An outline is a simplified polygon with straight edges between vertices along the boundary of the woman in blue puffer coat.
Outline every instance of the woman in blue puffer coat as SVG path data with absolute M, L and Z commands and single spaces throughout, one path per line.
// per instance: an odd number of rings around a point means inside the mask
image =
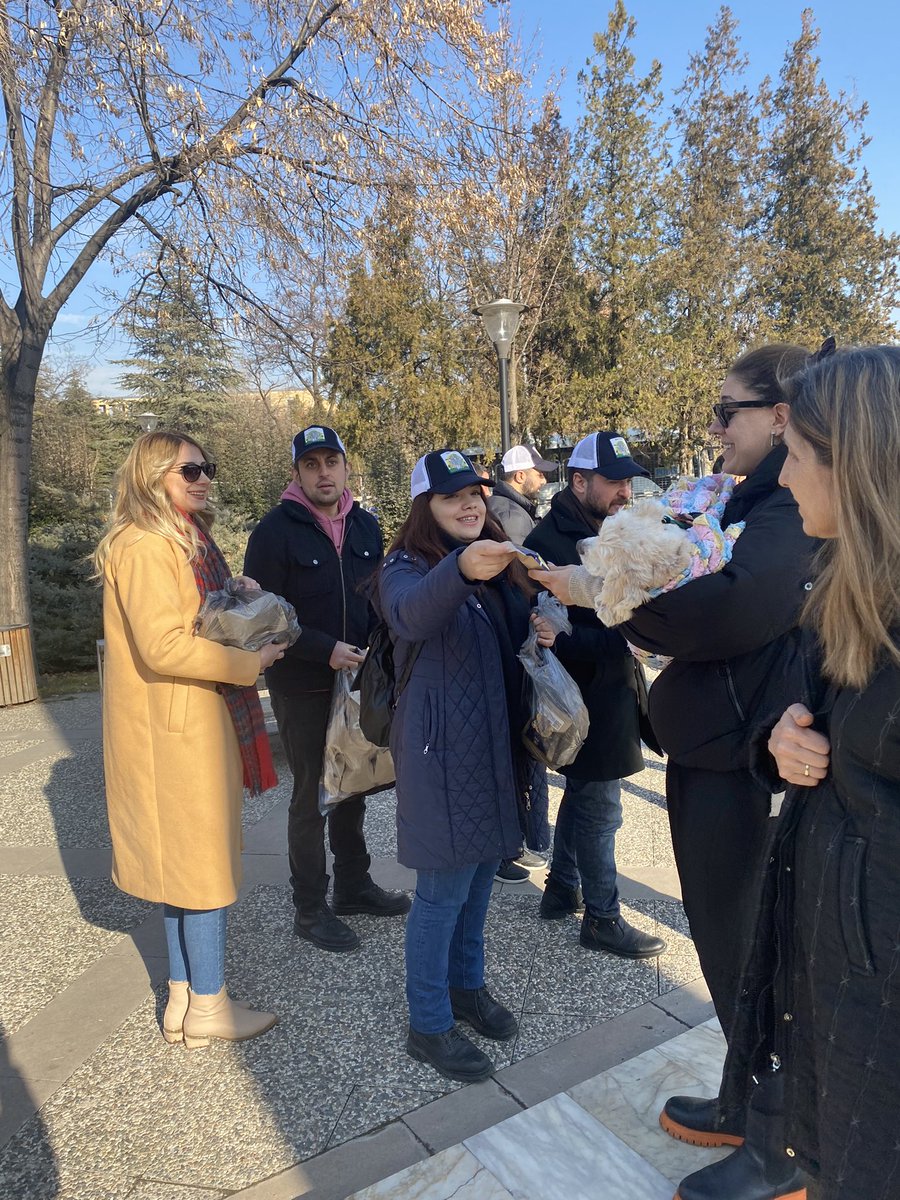
M 407 1052 L 451 1079 L 474 1082 L 493 1073 L 493 1062 L 455 1027 L 460 1019 L 484 1036 L 506 1041 L 517 1033 L 516 1019 L 484 987 L 484 924 L 495 873 L 502 859 L 516 856 L 522 843 L 518 807 L 547 787 L 544 769 L 526 754 L 520 735 L 527 717 L 522 705 L 522 670 L 516 655 L 534 621 L 542 645 L 552 645 L 553 635 L 530 610 L 532 588 L 512 546 L 486 512 L 481 479 L 463 453 L 449 449 L 426 454 L 415 466 L 411 482 L 412 508 L 386 556 L 379 578 L 379 603 L 394 642 L 396 677 L 403 680 L 411 655 L 415 661 L 397 704 L 390 737 L 397 779 L 398 860 L 417 871 L 416 892 L 406 929 L 407 995 L 410 1019 Z

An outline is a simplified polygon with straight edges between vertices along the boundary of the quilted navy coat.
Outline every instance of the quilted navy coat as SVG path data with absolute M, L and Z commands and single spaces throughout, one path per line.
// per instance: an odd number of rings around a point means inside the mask
M 494 629 L 473 585 L 461 575 L 454 551 L 430 570 L 425 562 L 399 549 L 385 558 L 380 579 L 380 604 L 395 643 L 395 667 L 399 679 L 411 646 L 421 642 L 421 649 L 398 704 L 391 730 L 391 747 L 397 779 L 398 861 L 413 869 L 452 869 L 514 856 L 522 846 L 507 705 L 499 646 Z M 525 638 L 527 623 L 522 630 L 510 631 L 516 646 Z M 534 776 L 541 770 L 533 763 Z

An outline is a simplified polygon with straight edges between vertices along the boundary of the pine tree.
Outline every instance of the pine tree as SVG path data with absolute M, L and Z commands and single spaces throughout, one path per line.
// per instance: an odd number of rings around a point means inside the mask
M 191 433 L 202 441 L 210 439 L 216 419 L 222 415 L 227 394 L 240 382 L 240 373 L 233 367 L 228 346 L 193 281 L 177 268 L 173 271 L 155 275 L 142 291 L 129 315 L 128 332 L 137 352 L 135 356 L 118 362 L 130 369 L 119 376 L 119 385 L 159 418 L 159 427 Z
M 725 7 L 707 31 L 704 50 L 691 56 L 685 80 L 677 91 L 671 128 L 679 150 L 665 186 L 667 245 L 662 271 L 668 316 L 659 394 L 641 415 L 641 427 L 655 440 L 665 456 L 687 472 L 708 441 L 709 399 L 730 365 L 759 328 L 759 279 L 762 262 L 760 231 L 764 180 L 759 125 L 754 96 L 739 83 L 748 63 L 739 46 L 736 21 Z
M 665 162 L 664 131 L 659 118 L 661 103 L 661 65 L 655 61 L 645 77 L 637 77 L 631 45 L 637 25 L 621 0 L 616 0 L 605 32 L 594 35 L 594 56 L 579 77 L 586 109 L 576 137 L 576 157 L 582 164 L 577 190 L 580 207 L 580 255 L 590 291 L 591 367 L 581 385 L 580 410 L 591 427 L 625 427 L 649 402 L 654 389 L 653 340 L 660 318 L 657 267 L 661 244 L 661 179 Z
M 878 231 L 877 210 L 868 175 L 861 165 L 861 154 L 868 141 L 863 131 L 868 106 L 854 103 L 842 91 L 834 98 L 820 76 L 816 53 L 819 37 L 811 9 L 803 12 L 801 34 L 788 50 L 771 104 L 772 124 L 768 162 L 773 179 L 768 218 L 769 256 L 766 307 L 772 332 L 782 339 L 814 345 L 825 335 L 834 334 L 840 342 L 885 340 L 896 336 L 892 313 L 900 300 L 898 273 L 899 237 Z

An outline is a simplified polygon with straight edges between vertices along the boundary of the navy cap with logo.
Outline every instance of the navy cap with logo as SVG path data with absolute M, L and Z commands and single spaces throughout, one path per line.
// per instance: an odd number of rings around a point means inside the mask
M 580 440 L 575 446 L 566 466 L 571 469 L 586 469 L 596 471 L 605 478 L 612 480 L 622 480 L 638 476 L 650 477 L 650 472 L 639 464 L 631 457 L 629 448 L 624 438 L 614 432 L 605 431 L 590 434 Z
M 293 461 L 295 462 L 306 453 L 321 449 L 335 450 L 346 456 L 346 448 L 337 433 L 332 428 L 320 425 L 312 425 L 298 432 L 293 439 L 292 443 Z
M 442 494 L 451 494 L 471 485 L 493 486 L 492 481 L 478 475 L 470 459 L 458 450 L 447 449 L 428 453 L 419 459 L 412 470 L 410 493 L 412 499 L 427 492 Z

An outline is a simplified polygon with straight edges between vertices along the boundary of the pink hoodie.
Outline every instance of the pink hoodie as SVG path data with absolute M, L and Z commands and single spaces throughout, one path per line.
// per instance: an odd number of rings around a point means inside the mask
M 281 500 L 290 500 L 300 504 L 311 513 L 332 541 L 338 554 L 341 555 L 346 529 L 346 517 L 352 507 L 353 501 L 352 493 L 345 488 L 338 503 L 338 509 L 336 517 L 330 517 L 310 501 L 297 483 L 292 481 L 281 496 Z

